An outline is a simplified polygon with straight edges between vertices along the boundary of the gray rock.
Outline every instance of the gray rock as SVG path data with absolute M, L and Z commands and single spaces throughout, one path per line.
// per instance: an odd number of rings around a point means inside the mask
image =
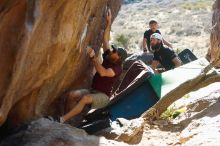
M 34 121 L 25 129 L 7 138 L 1 142 L 0 146 L 95 146 L 100 145 L 98 146 L 103 146 L 111 144 L 118 145 L 117 142 L 107 140 L 103 137 L 91 136 L 89 135 L 83 130 L 72 127 L 70 125 L 62 124 L 55 122 L 43 118 L 36 121 Z M 123 145 L 123 143 L 119 144 Z

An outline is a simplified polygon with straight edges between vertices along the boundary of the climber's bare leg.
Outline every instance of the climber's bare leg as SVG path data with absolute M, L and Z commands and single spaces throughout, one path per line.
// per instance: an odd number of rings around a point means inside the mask
M 86 95 L 82 97 L 82 98 L 76 106 L 71 109 L 73 110 L 71 110 L 63 116 L 61 117 L 64 123 L 65 122 L 67 121 L 78 114 L 82 112 L 82 111 L 86 104 L 87 105 L 92 104 L 93 100 L 94 99 L 90 96 Z
M 85 89 L 82 89 L 78 90 L 74 90 L 70 92 L 69 93 L 67 98 L 65 102 L 65 110 L 66 112 L 71 110 L 74 106 L 76 106 L 78 102 L 79 102 L 83 95 L 85 95 L 89 93 L 89 90 Z

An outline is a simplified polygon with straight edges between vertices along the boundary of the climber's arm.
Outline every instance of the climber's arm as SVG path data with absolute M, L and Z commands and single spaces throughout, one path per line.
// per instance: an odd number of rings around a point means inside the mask
M 115 73 L 112 68 L 107 68 L 107 69 L 102 66 L 102 65 L 96 57 L 95 57 L 92 59 L 96 70 L 99 74 L 100 76 L 105 77 L 114 77 L 115 75 Z
M 94 51 L 91 47 L 87 47 L 87 54 L 89 55 L 93 62 L 96 70 L 99 74 L 100 76 L 105 77 L 103 76 L 108 77 L 114 77 L 115 75 L 115 73 L 112 68 L 107 68 L 107 69 L 103 67 L 101 63 L 100 63 L 98 58 L 95 56 L 95 52 Z
M 110 49 L 109 41 L 110 39 L 110 35 L 111 25 L 111 21 L 112 17 L 110 9 L 109 9 L 107 13 L 106 21 L 106 25 L 107 25 L 104 32 L 103 45 L 103 49 L 104 53 L 106 50 Z

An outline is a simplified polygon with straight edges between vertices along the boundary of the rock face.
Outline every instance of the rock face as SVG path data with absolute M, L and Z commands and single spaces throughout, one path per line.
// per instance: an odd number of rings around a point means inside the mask
M 46 119 L 40 119 L 36 121 L 34 121 L 25 128 L 17 133 L 0 142 L 0 146 L 16 146 L 14 145 L 21 146 L 55 146 L 53 145 L 60 146 L 104 146 L 115 145 L 126 146 L 127 144 L 121 142 L 117 142 L 110 140 L 105 139 L 104 137 L 100 137 L 92 136 L 87 135 L 85 131 L 66 125 L 50 121 Z
M 212 24 L 212 28 L 210 40 L 211 42 L 211 46 L 210 50 L 211 60 L 218 59 L 216 58 L 220 57 L 220 45 L 219 47 L 220 43 L 220 33 L 219 35 L 220 29 L 220 0 L 215 0 L 215 3 L 213 5 L 213 13 Z M 220 66 L 220 62 L 219 61 L 218 66 Z
M 60 1 L 46 0 L 47 1 L 39 0 L 0 0 L 0 67 L 1 71 L 0 78 L 0 126 L 8 116 L 8 123 L 14 125 L 22 122 L 27 121 L 55 110 L 51 105 L 62 93 L 71 88 L 88 87 L 90 83 L 92 75 L 92 65 L 89 61 L 88 57 L 85 52 L 85 48 L 90 45 L 98 52 L 102 42 L 103 31 L 105 27 L 105 16 L 106 8 L 110 6 L 114 18 L 120 8 L 121 0 L 64 0 Z
M 111 123 L 111 127 L 104 129 L 96 133 L 96 135 L 104 136 L 105 138 L 114 140 L 118 141 L 122 141 L 127 143 L 130 144 L 136 144 L 140 143 L 142 137 L 144 126 L 146 126 L 147 125 L 143 118 L 139 118 L 131 120 L 127 120 L 122 118 L 120 118 L 115 121 Z

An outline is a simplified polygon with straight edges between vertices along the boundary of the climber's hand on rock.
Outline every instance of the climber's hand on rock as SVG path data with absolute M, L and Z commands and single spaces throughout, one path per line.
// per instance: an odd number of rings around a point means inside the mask
M 112 17 L 111 10 L 109 8 L 107 11 L 106 21 L 107 19 L 107 25 L 110 25 L 111 23 Z
M 87 48 L 87 54 L 91 57 L 89 58 L 94 58 L 95 57 L 95 53 L 93 49 L 89 46 Z

